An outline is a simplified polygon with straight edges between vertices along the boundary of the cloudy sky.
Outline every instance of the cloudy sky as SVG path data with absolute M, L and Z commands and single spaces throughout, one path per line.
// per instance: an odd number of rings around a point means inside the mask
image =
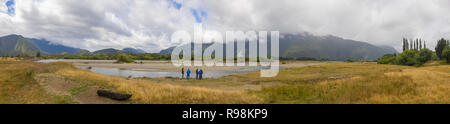
M 280 31 L 280 33 L 299 33 L 308 32 L 318 35 L 333 35 L 349 39 L 363 41 L 378 45 L 389 45 L 400 49 L 402 38 L 422 38 L 428 41 L 429 47 L 434 47 L 435 42 L 441 37 L 450 38 L 450 0 L 445 0 L 0 0 L 0 36 L 11 34 L 19 34 L 27 37 L 48 39 L 55 43 L 92 50 L 97 50 L 107 48 L 119 48 L 131 47 L 143 49 L 150 52 L 155 52 L 173 45 L 169 38 L 174 31 L 180 30 L 193 31 L 193 25 L 200 22 L 205 30 L 216 30 L 222 32 L 230 30 L 241 30 L 245 31 L 254 30 Z

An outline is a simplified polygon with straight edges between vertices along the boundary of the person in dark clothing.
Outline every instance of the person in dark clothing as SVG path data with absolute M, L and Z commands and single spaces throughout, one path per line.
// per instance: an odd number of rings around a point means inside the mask
M 200 70 L 199 73 L 199 80 L 202 80 L 203 78 L 203 70 Z
M 197 68 L 195 72 L 196 76 L 197 81 L 199 78 L 199 70 Z
M 182 75 L 181 79 L 185 78 L 184 77 L 184 69 L 183 67 L 181 71 Z

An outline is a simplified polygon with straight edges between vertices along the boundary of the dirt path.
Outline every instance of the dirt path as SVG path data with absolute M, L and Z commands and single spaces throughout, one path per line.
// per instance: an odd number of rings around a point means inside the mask
M 36 81 L 42 86 L 45 88 L 48 93 L 59 96 L 70 97 L 74 102 L 82 104 L 127 104 L 130 102 L 124 101 L 117 101 L 106 98 L 100 97 L 97 94 L 97 90 L 101 89 L 100 88 L 96 86 L 92 86 L 87 84 L 80 83 L 73 81 L 67 79 L 61 76 L 59 76 L 55 74 L 40 74 L 36 76 L 35 77 Z

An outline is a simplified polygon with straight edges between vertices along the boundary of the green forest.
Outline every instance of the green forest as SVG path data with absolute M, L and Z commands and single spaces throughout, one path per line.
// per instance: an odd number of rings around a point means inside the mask
M 449 40 L 447 40 L 443 38 L 439 40 L 437 44 L 434 52 L 427 48 L 426 47 L 426 43 L 420 39 L 413 40 L 409 40 L 405 38 L 403 40 L 403 52 L 397 55 L 398 54 L 387 54 L 377 60 L 379 64 L 392 64 L 399 65 L 416 66 L 420 66 L 431 60 L 437 61 L 442 60 L 448 62 L 446 63 L 450 63 L 450 46 Z

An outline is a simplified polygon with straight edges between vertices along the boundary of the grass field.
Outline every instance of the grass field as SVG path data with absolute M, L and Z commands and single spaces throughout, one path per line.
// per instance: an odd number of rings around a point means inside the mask
M 217 79 L 206 79 L 201 81 L 189 80 L 189 81 L 171 78 L 145 79 L 129 79 L 102 75 L 76 68 L 69 64 L 61 62 L 45 64 L 22 60 L 0 60 L 0 103 L 90 103 L 113 104 L 145 103 L 154 104 L 162 103 L 173 104 L 185 103 L 190 104 L 217 104 L 222 103 L 227 104 L 240 103 L 257 104 L 261 103 L 278 104 L 309 104 L 320 103 L 331 104 L 335 103 L 340 104 L 350 103 L 375 104 L 380 103 L 384 104 L 397 103 L 403 104 L 418 103 L 450 103 L 450 65 L 443 65 L 439 63 L 430 63 L 422 67 L 414 67 L 390 65 L 381 65 L 370 63 L 342 63 L 336 62 L 304 67 L 295 67 L 281 70 L 277 77 L 269 78 L 261 78 L 258 73 L 253 73 L 229 76 Z M 117 102 L 97 97 L 95 93 L 96 89 L 109 89 L 117 92 L 133 94 L 132 100 L 124 102 Z

